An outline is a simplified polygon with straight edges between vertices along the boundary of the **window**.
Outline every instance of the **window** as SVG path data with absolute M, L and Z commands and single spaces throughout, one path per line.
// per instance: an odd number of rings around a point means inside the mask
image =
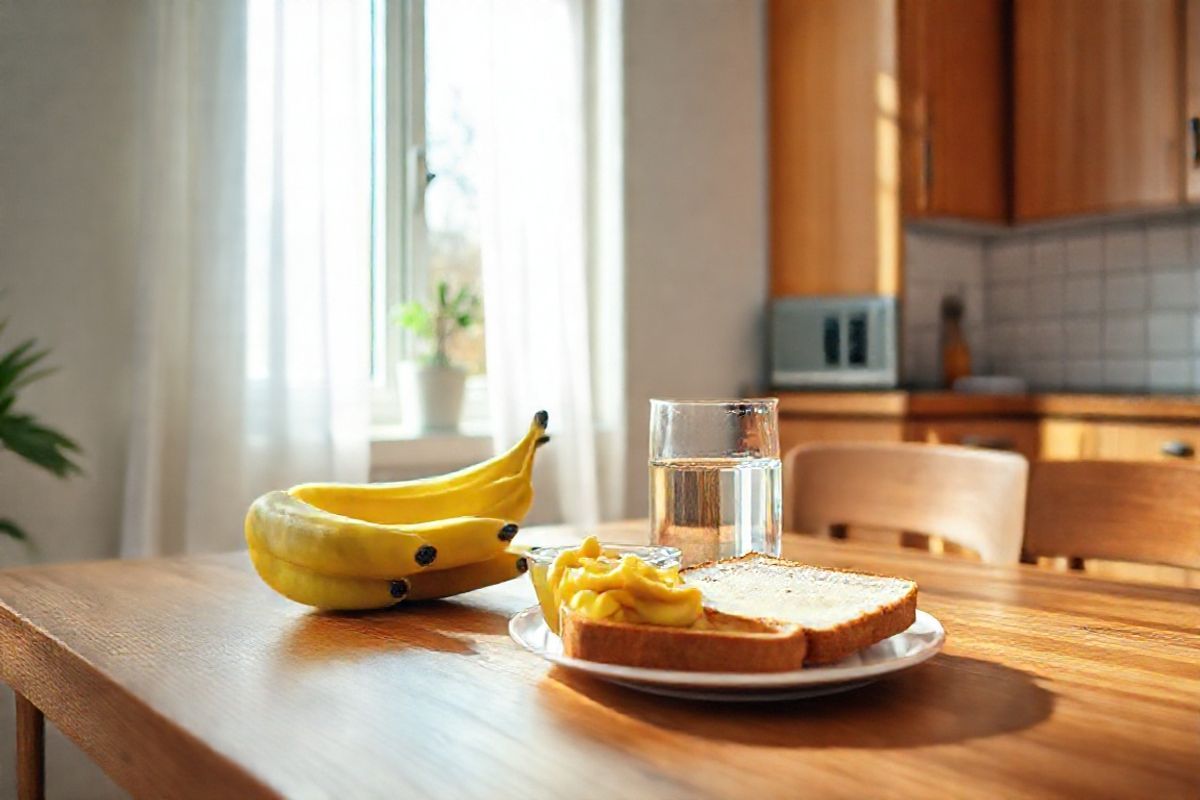
M 481 294 L 477 130 L 476 110 L 482 107 L 486 67 L 477 55 L 485 51 L 476 0 L 372 0 L 373 32 L 373 144 L 372 365 L 375 422 L 385 424 L 407 423 L 398 388 L 397 362 L 423 355 L 422 344 L 393 323 L 395 308 L 412 299 L 429 301 L 440 281 Z M 487 429 L 487 407 L 483 325 L 456 336 L 450 348 L 450 358 L 469 369 L 462 430 L 477 433 Z

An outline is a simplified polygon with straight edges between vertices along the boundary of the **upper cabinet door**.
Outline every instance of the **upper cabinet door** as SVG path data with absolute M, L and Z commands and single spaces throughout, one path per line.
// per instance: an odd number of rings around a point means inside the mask
M 1016 221 L 1178 205 L 1183 201 L 1182 166 L 1184 119 L 1181 108 L 1182 4 L 1179 0 L 1014 0 L 1015 215 Z
M 900 276 L 898 170 L 899 141 L 895 53 L 895 0 L 773 0 L 769 5 L 768 43 L 771 279 L 772 295 L 896 294 Z
M 1186 94 L 1185 122 L 1187 130 L 1184 157 L 1186 195 L 1189 202 L 1200 203 L 1200 0 L 1187 0 L 1184 43 Z
M 903 212 L 906 218 L 950 217 L 1005 223 L 1009 217 L 1010 134 L 1009 3 L 1004 0 L 899 0 L 899 18 Z

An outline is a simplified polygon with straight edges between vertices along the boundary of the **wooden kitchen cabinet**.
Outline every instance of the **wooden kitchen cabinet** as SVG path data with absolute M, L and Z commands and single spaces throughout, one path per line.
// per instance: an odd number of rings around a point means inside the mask
M 784 455 L 797 445 L 820 442 L 899 442 L 904 440 L 905 426 L 900 419 L 881 419 L 795 418 L 783 417 L 779 422 L 780 452 Z
M 916 419 L 907 424 L 905 441 L 935 444 L 950 444 L 1016 452 L 1032 460 L 1040 455 L 1040 442 L 1038 426 L 1034 420 L 1024 419 L 983 418 L 979 419 L 935 419 Z
M 898 21 L 901 116 L 902 211 L 906 219 L 948 217 L 1004 223 L 1009 219 L 1010 91 L 1009 49 L 1010 3 L 1005 0 L 900 0 Z
M 1083 459 L 1153 461 L 1161 460 L 1182 461 L 1196 461 L 1195 455 L 1200 446 L 1200 425 L 1187 425 L 1139 422 L 1114 422 L 1092 422 L 1084 436 Z
M 1183 202 L 1182 162 L 1185 121 L 1181 106 L 1182 90 L 1183 3 L 1178 0 L 1014 0 L 1014 218 L 1019 221 L 1123 210 L 1176 206 Z
M 1200 0 L 1186 0 L 1184 36 L 1185 79 L 1185 110 L 1187 139 L 1184 151 L 1185 188 L 1188 203 L 1200 203 Z
M 770 192 L 771 294 L 776 297 L 793 295 L 896 294 L 900 284 L 899 152 L 895 0 L 772 0 L 768 9 L 768 79 Z

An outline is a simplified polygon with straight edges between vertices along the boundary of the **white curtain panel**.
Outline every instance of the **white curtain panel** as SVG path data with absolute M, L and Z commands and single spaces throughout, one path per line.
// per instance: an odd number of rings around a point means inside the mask
M 249 502 L 261 492 L 309 480 L 365 481 L 368 473 L 370 162 L 370 10 L 367 0 L 199 0 L 149 4 L 145 105 L 141 121 L 142 183 L 134 405 L 121 546 L 123 556 L 223 550 L 243 546 L 242 519 Z
M 490 90 L 480 133 L 484 177 L 480 187 L 482 227 L 481 242 L 489 399 L 496 447 L 506 447 L 523 433 L 533 412 L 544 407 L 549 412 L 552 443 L 540 452 L 535 487 L 538 497 L 529 521 L 566 521 L 577 526 L 589 526 L 598 520 L 596 444 L 593 404 L 586 253 L 586 182 L 582 7 L 581 0 L 493 0 L 480 6 L 490 17 Z

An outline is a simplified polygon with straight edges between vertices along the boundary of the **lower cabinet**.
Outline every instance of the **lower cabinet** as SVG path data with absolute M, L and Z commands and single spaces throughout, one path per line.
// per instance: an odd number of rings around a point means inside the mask
M 1039 434 L 1036 422 L 1030 419 L 972 419 L 951 418 L 947 419 L 914 420 L 908 423 L 905 440 L 937 444 L 950 444 L 1016 452 L 1030 459 L 1037 458 L 1039 454 Z
M 1134 422 L 1105 422 L 1090 422 L 1084 438 L 1082 458 L 1108 460 L 1127 460 L 1146 461 L 1163 460 L 1196 461 L 1196 450 L 1200 447 L 1200 425 L 1188 425 Z

